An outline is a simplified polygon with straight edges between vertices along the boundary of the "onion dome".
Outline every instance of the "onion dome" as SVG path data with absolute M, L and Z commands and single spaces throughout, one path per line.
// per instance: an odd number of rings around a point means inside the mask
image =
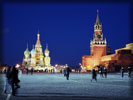
M 24 55 L 30 55 L 30 51 L 28 49 L 28 45 L 27 48 L 24 53 Z
M 35 48 L 34 50 L 34 46 L 33 44 L 33 49 L 31 51 L 31 55 L 35 55 L 36 53 Z
M 49 54 L 48 45 L 46 45 L 45 54 Z

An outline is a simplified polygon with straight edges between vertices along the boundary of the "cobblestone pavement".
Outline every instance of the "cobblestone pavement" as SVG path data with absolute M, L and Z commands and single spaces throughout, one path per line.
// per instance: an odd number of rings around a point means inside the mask
M 126 74 L 122 79 L 119 74 L 120 73 L 108 74 L 108 75 L 106 79 L 105 78 L 101 78 L 98 74 L 97 81 L 96 83 L 94 79 L 91 83 L 91 74 L 85 74 L 71 73 L 70 75 L 70 79 L 68 80 L 62 75 L 64 74 L 49 74 L 38 73 L 31 75 L 22 74 L 20 77 L 20 84 L 21 88 L 17 89 L 17 93 L 16 96 L 12 96 L 11 94 L 4 94 L 3 92 L 5 81 L 5 76 L 4 74 L 0 74 L 0 100 L 82 100 L 80 99 L 87 100 L 112 100 L 127 100 L 131 99 L 133 100 L 132 89 L 133 91 L 133 76 L 132 78 L 128 78 L 128 77 Z

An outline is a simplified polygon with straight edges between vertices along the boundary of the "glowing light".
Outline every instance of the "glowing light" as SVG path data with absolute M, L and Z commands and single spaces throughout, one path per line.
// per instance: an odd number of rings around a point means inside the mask
M 91 70 L 92 67 L 89 65 L 85 68 L 87 68 L 87 70 Z
M 97 8 L 97 13 L 99 13 L 99 10 Z
M 78 64 L 81 66 L 81 63 Z
M 57 64 L 54 66 L 57 67 L 59 65 Z
M 21 66 L 18 64 L 17 63 L 15 67 L 18 68 Z

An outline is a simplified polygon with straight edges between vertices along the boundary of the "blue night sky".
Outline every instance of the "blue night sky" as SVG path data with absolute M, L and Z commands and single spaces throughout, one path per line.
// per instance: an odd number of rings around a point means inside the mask
M 104 38 L 106 37 L 107 41 L 111 48 L 112 53 L 114 53 L 114 50 L 120 48 L 124 47 L 129 42 L 130 26 L 129 20 L 130 22 L 130 5 L 127 3 L 4 3 L 3 6 L 3 54 L 3 58 L 4 64 L 13 65 L 17 63 L 22 63 L 24 52 L 27 47 L 27 42 L 29 46 L 29 50 L 32 50 L 32 45 L 36 43 L 38 30 L 39 28 L 41 44 L 43 48 L 43 53 L 47 43 L 50 51 L 51 63 L 52 65 L 59 64 L 67 64 L 70 66 L 75 66 L 82 62 L 82 55 L 90 55 L 90 42 L 93 38 L 94 28 L 94 23 L 96 22 L 97 10 L 99 8 L 99 14 L 100 22 L 102 23 L 103 33 Z

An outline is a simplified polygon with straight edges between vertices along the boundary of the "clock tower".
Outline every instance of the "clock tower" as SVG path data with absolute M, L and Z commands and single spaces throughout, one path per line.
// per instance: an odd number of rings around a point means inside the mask
M 101 41 L 103 40 L 102 29 L 102 25 L 100 24 L 99 15 L 99 11 L 97 9 L 97 15 L 96 22 L 94 26 L 94 38 L 93 36 L 94 40 Z
M 97 10 L 97 15 L 96 22 L 94 26 L 94 31 L 93 40 L 91 40 L 90 45 L 90 52 L 91 56 L 93 56 L 97 58 L 101 58 L 99 57 L 104 56 L 106 55 L 106 43 L 107 45 L 106 39 L 103 39 L 102 26 L 102 24 L 100 24 L 99 15 L 99 10 Z
M 97 14 L 96 23 L 94 25 L 94 29 L 93 40 L 90 41 L 90 55 L 86 55 L 82 56 L 82 64 L 85 68 L 86 67 L 87 70 L 92 70 L 93 68 L 97 68 L 97 65 L 98 67 L 101 63 L 101 58 L 104 56 L 106 56 L 106 43 L 107 45 L 106 39 L 103 39 L 102 26 L 101 22 L 100 24 L 99 15 L 99 10 L 97 10 Z

